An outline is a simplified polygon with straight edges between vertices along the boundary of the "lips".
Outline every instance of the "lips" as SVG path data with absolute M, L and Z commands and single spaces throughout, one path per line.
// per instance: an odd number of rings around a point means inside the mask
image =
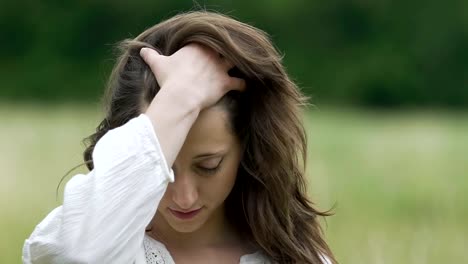
M 178 218 L 183 220 L 187 220 L 192 218 L 196 216 L 201 210 L 201 208 L 200 208 L 196 210 L 185 212 L 174 210 L 169 208 L 169 210 L 172 214 Z

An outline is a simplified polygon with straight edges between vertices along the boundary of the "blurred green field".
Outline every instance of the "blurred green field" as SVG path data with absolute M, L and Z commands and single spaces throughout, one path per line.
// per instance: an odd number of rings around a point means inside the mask
M 377 112 L 350 109 L 323 108 L 309 112 L 306 118 L 309 135 L 309 155 L 310 193 L 321 209 L 328 209 L 335 205 L 335 216 L 328 219 L 325 231 L 332 248 L 341 263 L 459 263 L 467 260 L 466 253 L 468 246 L 468 197 L 465 193 L 468 189 L 468 113 L 437 111 Z M 55 190 L 60 179 L 68 170 L 81 162 L 82 145 L 81 140 L 92 132 L 99 119 L 99 108 L 93 105 L 43 106 L 0 104 L 0 164 L 1 168 L 0 189 L 2 216 L 0 220 L 0 263 L 19 263 L 23 241 L 32 231 L 35 225 L 60 203 L 61 197 L 56 201 Z M 86 171 L 82 167 L 71 174 Z

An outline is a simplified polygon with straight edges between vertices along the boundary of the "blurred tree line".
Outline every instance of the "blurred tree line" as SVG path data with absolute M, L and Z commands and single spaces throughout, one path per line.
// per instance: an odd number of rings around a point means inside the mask
M 145 29 L 180 12 L 196 9 L 200 6 L 225 13 L 269 32 L 278 49 L 286 56 L 284 60 L 290 74 L 312 98 L 312 103 L 331 103 L 386 107 L 415 106 L 433 106 L 468 107 L 468 1 L 456 1 L 335 0 L 321 1 L 293 0 L 261 0 L 255 1 L 241 0 L 197 1 L 93 1 L 89 0 L 75 1 L 20 1 L 4 1 L 0 3 L 0 28 L 2 37 L 0 43 L 0 68 L 1 76 L 0 99 L 4 101 L 37 101 L 41 102 L 76 101 L 96 101 L 101 95 L 107 78 L 115 59 L 114 44 L 122 39 L 135 37 Z

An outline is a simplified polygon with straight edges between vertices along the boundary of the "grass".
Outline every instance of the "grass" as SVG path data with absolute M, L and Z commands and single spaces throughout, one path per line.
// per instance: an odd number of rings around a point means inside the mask
M 336 202 L 335 214 L 328 222 L 327 236 L 341 263 L 458 263 L 462 260 L 468 244 L 468 196 L 464 193 L 468 188 L 468 157 L 465 153 L 468 149 L 468 114 L 456 113 L 422 111 L 387 113 L 381 113 L 348 110 L 334 111 L 314 111 L 307 120 L 310 142 L 310 151 L 311 191 L 319 204 L 332 206 Z
M 306 124 L 309 135 L 309 157 L 310 193 L 320 209 L 328 209 L 334 206 L 335 216 L 329 218 L 325 227 L 326 236 L 340 263 L 461 263 L 468 247 L 468 197 L 465 193 L 468 187 L 468 113 L 439 111 L 373 112 L 351 109 L 325 108 L 313 111 L 306 116 Z M 0 225 L 0 263 L 19 263 L 24 239 L 28 237 L 35 226 L 55 207 L 60 204 L 61 198 L 55 199 L 55 189 L 60 179 L 68 170 L 81 162 L 82 145 L 81 140 L 93 131 L 99 120 L 98 107 L 92 106 L 67 105 L 50 107 L 0 104 L 0 165 L 2 169 L 0 181 L 0 203 L 2 210 Z M 71 174 L 86 171 L 82 167 Z

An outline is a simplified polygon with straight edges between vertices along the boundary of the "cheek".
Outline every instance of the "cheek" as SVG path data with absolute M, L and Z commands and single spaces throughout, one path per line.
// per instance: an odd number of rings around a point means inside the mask
M 174 204 L 174 203 L 172 200 L 173 195 L 173 191 L 170 185 L 166 188 L 166 190 L 164 194 L 159 203 L 158 210 L 162 208 L 165 208 L 170 206 Z
M 167 204 L 168 205 L 170 204 L 169 200 L 170 198 L 169 189 L 167 189 L 159 204 L 158 209 L 163 208 L 165 208 Z
M 220 205 L 227 197 L 231 191 L 234 185 L 238 171 L 230 169 L 232 170 L 224 170 L 213 176 L 205 179 L 203 184 L 201 184 L 201 191 L 204 201 L 210 201 L 215 202 Z

